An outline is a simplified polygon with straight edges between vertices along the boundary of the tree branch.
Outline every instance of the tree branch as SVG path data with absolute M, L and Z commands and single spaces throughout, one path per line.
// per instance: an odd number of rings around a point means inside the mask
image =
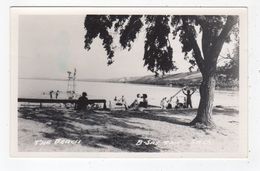
M 226 23 L 221 32 L 212 48 L 213 50 L 212 58 L 213 62 L 216 62 L 220 53 L 221 50 L 226 38 L 229 34 L 232 28 L 238 21 L 238 16 L 228 16 L 227 19 Z
M 205 67 L 204 60 L 202 57 L 200 48 L 199 47 L 195 38 L 193 36 L 190 41 L 191 41 L 193 49 L 194 55 L 195 60 L 201 72 L 203 72 Z
M 189 39 L 189 40 L 191 43 L 192 48 L 194 53 L 193 57 L 194 57 L 199 69 L 200 69 L 201 72 L 204 72 L 205 64 L 204 65 L 204 60 L 202 56 L 201 51 L 196 40 L 194 35 L 189 31 L 188 30 L 188 26 L 187 19 L 188 21 L 187 17 L 183 17 L 183 27 L 186 32 L 187 32 Z
M 205 29 L 201 28 L 203 29 L 202 34 L 202 49 L 204 60 L 205 58 L 208 54 L 209 49 L 210 50 L 209 35 L 205 27 Z

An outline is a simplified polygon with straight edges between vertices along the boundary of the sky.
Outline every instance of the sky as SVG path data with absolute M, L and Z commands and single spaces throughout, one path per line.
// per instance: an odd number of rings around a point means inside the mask
M 84 28 L 84 22 L 85 16 L 81 15 L 23 15 L 19 17 L 19 35 L 18 66 L 19 78 L 67 78 L 67 71 L 73 71 L 75 67 L 77 70 L 77 78 L 93 78 L 102 79 L 149 75 L 153 74 L 144 67 L 143 66 L 143 62 L 145 33 L 143 30 L 132 45 L 132 49 L 130 51 L 119 48 L 115 50 L 114 63 L 108 67 L 106 53 L 102 45 L 102 41 L 98 38 L 95 39 L 91 45 L 91 48 L 88 52 L 84 47 L 84 36 L 87 32 Z M 179 70 L 171 73 L 187 72 L 190 65 L 187 61 L 184 60 L 184 55 L 181 51 L 181 45 L 177 39 L 171 42 L 174 52 L 174 59 Z

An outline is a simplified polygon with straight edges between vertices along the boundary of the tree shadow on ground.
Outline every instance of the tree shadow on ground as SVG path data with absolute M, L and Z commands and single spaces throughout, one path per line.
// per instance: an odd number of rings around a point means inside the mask
M 160 151 L 157 146 L 153 144 L 147 145 L 135 145 L 140 140 L 147 141 L 150 140 L 136 132 L 140 131 L 154 131 L 150 129 L 146 129 L 144 123 L 140 119 L 151 121 L 157 121 L 185 126 L 189 126 L 191 121 L 196 114 L 197 109 L 169 110 L 165 111 L 161 110 L 133 111 L 95 111 L 79 112 L 72 110 L 55 107 L 48 107 L 44 108 L 34 107 L 25 107 L 19 107 L 19 117 L 25 119 L 34 121 L 45 124 L 48 127 L 52 128 L 52 132 L 43 131 L 39 133 L 45 138 L 52 139 L 65 138 L 75 140 L 81 140 L 81 145 L 101 149 L 110 146 L 124 151 L 135 152 L 158 152 Z M 238 110 L 232 108 L 222 107 L 215 107 L 213 111 L 213 115 L 227 115 L 231 116 L 239 113 Z M 190 117 L 186 117 L 180 118 L 185 115 Z
M 173 124 L 181 125 L 185 126 L 189 126 L 189 124 L 190 120 L 183 119 L 177 118 L 179 117 L 174 117 L 174 115 L 170 114 L 168 114 L 168 116 L 160 114 L 160 111 L 143 111 L 145 112 L 139 111 L 128 111 L 126 115 L 123 111 L 123 113 L 120 111 L 116 111 L 109 114 L 115 118 L 124 118 L 128 119 L 132 118 L 136 118 L 150 120 L 165 122 Z
M 137 123 L 129 122 L 124 118 L 117 118 L 113 117 L 110 112 L 106 113 L 97 113 L 93 111 L 89 111 L 85 113 L 73 111 L 69 112 L 65 110 L 58 110 L 54 108 L 33 108 L 23 107 L 19 109 L 19 117 L 24 119 L 31 120 L 38 122 L 43 123 L 48 127 L 52 128 L 54 130 L 50 132 L 44 131 L 40 132 L 44 138 L 53 139 L 63 138 L 75 140 L 81 140 L 81 145 L 86 146 L 97 148 L 104 148 L 107 146 L 111 146 L 115 148 L 120 149 L 124 151 L 135 152 L 157 152 L 161 151 L 153 144 L 147 145 L 136 145 L 137 141 L 141 139 L 145 141 L 148 139 L 134 132 L 138 129 L 145 131 L 146 129 L 136 122 Z
M 225 107 L 219 106 L 221 107 L 214 107 L 213 111 L 213 115 L 222 115 L 233 116 L 239 114 L 239 111 L 238 110 L 231 107 Z

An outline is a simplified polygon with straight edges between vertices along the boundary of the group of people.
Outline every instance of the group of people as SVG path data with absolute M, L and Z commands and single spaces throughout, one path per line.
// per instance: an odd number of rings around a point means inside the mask
M 54 94 L 56 99 L 58 99 L 58 97 L 60 93 L 60 91 L 58 89 L 55 93 L 52 89 L 49 93 L 50 97 L 50 99 L 53 99 L 53 94 Z
M 115 97 L 113 101 L 114 101 L 114 105 L 120 106 L 124 106 L 125 110 L 129 109 L 128 108 L 128 106 L 125 98 L 123 94 L 121 97 L 122 98 L 118 98 L 116 95 Z M 111 105 L 110 103 L 110 107 L 111 109 Z
M 121 98 L 118 98 L 116 95 L 113 101 L 114 106 L 124 106 L 125 110 L 131 109 L 130 110 L 139 108 L 140 107 L 147 108 L 148 106 L 148 102 L 147 98 L 148 98 L 147 94 L 137 94 L 135 100 L 129 105 L 128 105 L 126 100 L 124 96 L 122 94 Z M 111 100 L 109 105 L 111 109 L 112 107 L 113 109 L 112 105 Z
M 44 92 L 43 95 L 48 95 L 49 94 L 50 99 L 55 99 L 53 98 L 58 99 L 59 95 L 64 92 L 58 90 L 56 91 L 51 90 L 47 93 Z M 77 96 L 77 94 L 73 91 L 69 92 L 67 92 L 68 99 L 75 99 Z
M 141 94 L 143 95 L 138 94 L 137 93 L 136 98 L 132 104 L 131 103 L 130 108 L 134 108 L 135 109 L 140 107 L 147 108 L 148 106 L 148 98 L 147 94 Z
M 195 88 L 190 89 L 184 88 L 181 90 L 182 92 L 185 96 L 183 99 L 183 103 L 182 101 L 181 103 L 178 97 L 176 97 L 175 107 L 174 107 L 175 109 L 184 108 L 193 108 L 192 103 L 191 97 L 196 90 Z M 167 98 L 168 97 L 164 97 L 161 101 L 160 105 L 162 109 L 171 109 L 173 108 L 172 104 L 173 98 L 172 96 L 168 101 Z
M 148 98 L 147 94 L 137 94 L 135 99 L 128 107 L 125 97 L 122 95 L 119 99 L 116 95 L 115 97 L 113 101 L 114 101 L 115 106 L 124 106 L 125 110 L 131 109 L 146 108 L 148 107 Z M 176 109 L 181 108 L 193 108 L 192 103 L 191 97 L 196 90 L 197 89 L 192 88 L 190 89 L 185 88 L 181 89 L 182 92 L 185 96 L 182 104 L 182 101 L 181 103 L 178 97 L 176 97 L 175 106 L 174 108 Z M 81 96 L 78 99 L 75 108 L 78 110 L 83 110 L 87 109 L 88 103 L 87 93 L 85 92 L 83 92 Z M 172 109 L 173 107 L 173 101 L 174 97 L 175 96 L 171 97 L 167 100 L 167 97 L 165 97 L 161 100 L 160 105 L 162 109 Z M 56 100 L 57 99 L 60 92 L 58 89 L 56 92 L 52 91 L 50 91 L 50 97 L 52 100 L 53 96 L 52 94 L 55 93 Z M 112 108 L 111 106 L 109 107 Z M 111 105 L 111 101 L 110 104 Z

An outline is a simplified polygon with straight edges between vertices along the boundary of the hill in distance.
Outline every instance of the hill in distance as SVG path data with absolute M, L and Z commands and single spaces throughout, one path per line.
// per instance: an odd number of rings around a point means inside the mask
M 159 85 L 174 86 L 188 86 L 186 85 L 193 86 L 199 86 L 201 82 L 202 78 L 201 73 L 199 72 L 184 72 L 186 73 L 181 73 L 168 75 L 155 77 L 154 75 L 145 76 L 139 77 L 126 77 L 114 79 L 109 79 L 105 81 L 107 82 L 122 83 L 126 83 L 145 84 Z

